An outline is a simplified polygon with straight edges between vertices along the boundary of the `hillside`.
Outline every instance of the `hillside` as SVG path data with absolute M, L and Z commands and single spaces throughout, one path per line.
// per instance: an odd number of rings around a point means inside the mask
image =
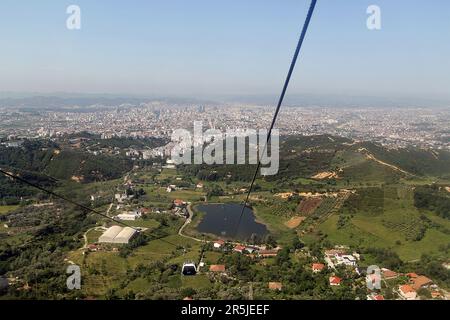
M 108 180 L 120 177 L 132 167 L 131 161 L 121 156 L 115 156 L 101 155 L 95 156 L 84 151 L 67 148 L 63 149 L 56 143 L 45 141 L 25 141 L 21 148 L 12 148 L 0 147 L 0 166 L 24 174 L 23 171 L 28 171 L 40 176 L 46 176 L 50 179 L 57 180 L 67 180 L 78 177 L 81 182 Z

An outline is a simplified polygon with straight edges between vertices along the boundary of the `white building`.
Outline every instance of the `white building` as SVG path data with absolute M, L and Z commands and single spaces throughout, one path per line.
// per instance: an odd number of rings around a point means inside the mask
M 166 189 L 167 192 L 169 193 L 176 190 L 176 185 L 169 185 Z
M 139 212 L 135 211 L 131 212 L 122 213 L 116 216 L 118 219 L 123 220 L 129 221 L 133 221 L 141 217 L 141 214 Z
M 136 230 L 129 227 L 126 227 L 122 229 L 122 230 L 114 239 L 114 243 L 123 244 L 127 244 L 136 233 L 137 232 Z
M 135 229 L 128 227 L 123 228 L 119 226 L 113 226 L 109 228 L 99 237 L 99 243 L 108 243 L 125 244 L 129 243 L 129 240 L 135 235 L 137 231 Z
M 114 238 L 122 231 L 122 227 L 118 226 L 113 226 L 109 228 L 99 237 L 99 242 L 102 243 L 113 243 Z

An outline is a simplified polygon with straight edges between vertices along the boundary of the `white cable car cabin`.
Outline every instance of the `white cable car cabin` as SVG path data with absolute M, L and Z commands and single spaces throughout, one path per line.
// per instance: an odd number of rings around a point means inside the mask
M 185 275 L 195 275 L 197 273 L 197 269 L 195 263 L 193 262 L 185 262 L 182 267 L 182 274 Z

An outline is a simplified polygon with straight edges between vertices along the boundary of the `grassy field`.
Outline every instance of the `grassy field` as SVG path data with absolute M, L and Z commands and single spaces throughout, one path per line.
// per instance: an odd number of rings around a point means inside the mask
M 103 231 L 97 230 L 90 230 L 86 235 L 88 243 L 90 244 L 98 242 L 98 238 L 103 234 Z
M 272 212 L 272 208 L 267 206 L 262 205 L 258 205 L 254 207 L 254 212 L 257 218 L 256 220 L 266 225 L 270 232 L 277 240 L 280 244 L 284 244 L 291 243 L 294 236 L 294 234 L 291 229 L 287 227 L 285 223 L 288 219 L 284 216 L 274 215 Z
M 162 169 L 161 173 L 155 178 L 159 181 L 160 181 L 168 179 L 175 179 L 177 176 L 177 170 L 175 169 Z
M 186 288 L 201 289 L 207 288 L 211 286 L 211 282 L 206 275 L 199 274 L 201 275 L 196 275 L 195 277 L 189 276 L 181 276 L 180 274 L 182 286 L 181 284 L 181 286 Z
M 204 260 L 205 261 L 207 265 L 216 264 L 218 263 L 218 261 L 222 255 L 222 253 L 220 252 L 207 251 L 205 255 Z
M 16 205 L 7 205 L 3 206 L 0 206 L 0 215 L 2 215 L 12 211 L 18 208 L 20 206 Z
M 142 227 L 150 229 L 150 230 L 158 228 L 160 225 L 161 224 L 157 221 L 153 219 L 137 219 L 139 220 L 131 221 L 127 221 L 127 225 L 128 224 L 135 227 Z

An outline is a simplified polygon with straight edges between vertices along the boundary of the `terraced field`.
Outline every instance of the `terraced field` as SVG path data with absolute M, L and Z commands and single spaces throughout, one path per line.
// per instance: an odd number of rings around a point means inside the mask
M 297 211 L 301 214 L 305 215 L 309 215 L 313 213 L 320 205 L 322 201 L 322 198 L 306 198 L 308 199 L 303 199 L 300 203 L 297 208 Z
M 336 197 L 325 197 L 322 201 L 321 203 L 311 216 L 314 220 L 316 220 L 320 222 L 324 221 L 331 215 L 341 208 L 341 207 L 347 198 L 349 196 L 346 194 L 342 194 Z
M 393 231 L 401 234 L 408 240 L 414 240 L 420 238 L 426 228 L 422 220 L 416 217 L 412 217 L 405 215 L 400 216 L 395 216 L 395 220 L 390 220 L 382 222 L 384 226 Z
M 343 207 L 341 213 L 350 218 L 343 227 L 339 227 L 338 215 L 332 215 L 322 221 L 318 227 L 322 233 L 327 235 L 327 239 L 334 243 L 364 247 L 389 248 L 398 253 L 401 259 L 407 261 L 419 259 L 423 253 L 436 254 L 448 258 L 448 254 L 438 248 L 447 246 L 449 242 L 448 231 L 449 224 L 447 220 L 440 218 L 431 212 L 425 214 L 418 211 L 414 206 L 411 194 L 412 190 L 408 187 L 391 185 L 381 190 L 383 195 L 381 210 L 373 211 L 373 204 L 379 203 L 380 192 L 372 189 L 367 192 L 360 192 L 356 194 L 357 199 L 353 196 L 349 200 L 353 205 Z

